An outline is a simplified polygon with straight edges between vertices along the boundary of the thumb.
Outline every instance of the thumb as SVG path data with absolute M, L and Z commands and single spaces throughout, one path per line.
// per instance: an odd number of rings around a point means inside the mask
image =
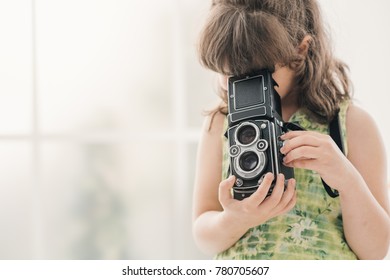
M 235 180 L 235 176 L 233 175 L 232 175 L 227 179 L 222 181 L 219 186 L 219 200 L 222 206 L 226 205 L 227 202 L 231 199 L 232 199 L 231 190 L 234 184 Z

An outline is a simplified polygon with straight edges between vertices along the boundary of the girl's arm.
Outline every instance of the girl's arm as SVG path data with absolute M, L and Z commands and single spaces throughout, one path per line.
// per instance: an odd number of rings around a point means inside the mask
M 201 138 L 198 145 L 197 160 L 195 180 L 193 200 L 193 232 L 195 240 L 200 249 L 207 253 L 214 254 L 227 248 L 235 242 L 239 237 L 245 233 L 245 229 L 239 227 L 235 227 L 236 232 L 234 233 L 230 230 L 223 231 L 223 229 L 229 226 L 229 223 L 223 219 L 222 208 L 218 199 L 218 191 L 221 180 L 222 168 L 222 140 L 224 117 L 221 113 L 217 113 L 212 121 L 212 125 L 210 124 L 211 118 L 207 117 L 203 125 Z
M 281 152 L 285 154 L 285 164 L 292 167 L 311 169 L 319 173 L 326 183 L 339 191 L 343 218 L 344 231 L 348 244 L 360 259 L 381 259 L 385 257 L 389 247 L 390 239 L 390 224 L 388 191 L 386 187 L 387 177 L 386 155 L 379 131 L 371 117 L 365 111 L 351 104 L 347 113 L 347 123 L 348 153 L 347 158 L 343 155 L 329 136 L 313 132 L 291 132 L 282 136 L 282 140 L 287 140 Z
M 390 211 L 387 185 L 387 175 L 386 152 L 378 129 L 374 121 L 365 111 L 358 107 L 351 105 L 347 114 L 347 124 L 348 146 L 349 149 L 348 158 L 359 174 L 351 178 L 350 186 L 356 186 L 353 188 L 346 188 L 340 196 L 342 206 L 344 229 L 347 240 L 350 246 L 361 259 L 381 259 L 385 257 L 389 247 L 390 239 L 390 222 L 389 215 Z
M 284 193 L 284 179 L 283 175 L 279 175 L 274 189 L 272 195 L 265 199 L 271 184 L 274 178 L 272 174 L 267 174 L 256 192 L 250 197 L 244 200 L 240 201 L 233 199 L 231 195 L 231 189 L 234 183 L 235 178 L 233 176 L 221 182 L 222 166 L 222 145 L 223 125 L 225 116 L 218 113 L 214 118 L 210 129 L 209 130 L 210 118 L 206 119 L 198 149 L 196 173 L 193 204 L 193 233 L 197 244 L 203 251 L 212 254 L 218 253 L 227 249 L 239 240 L 249 228 L 256 226 L 264 222 L 273 217 L 289 211 L 295 205 L 296 197 L 294 179 L 290 180 L 286 190 Z

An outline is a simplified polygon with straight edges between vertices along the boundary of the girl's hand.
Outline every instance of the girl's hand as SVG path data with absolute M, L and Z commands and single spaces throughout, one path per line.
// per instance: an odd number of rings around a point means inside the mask
M 267 173 L 257 190 L 249 197 L 241 201 L 231 197 L 231 190 L 235 181 L 235 177 L 231 176 L 227 179 L 221 182 L 219 189 L 219 200 L 224 210 L 224 214 L 232 223 L 236 223 L 240 226 L 244 226 L 248 229 L 261 224 L 274 217 L 290 211 L 295 205 L 296 201 L 295 180 L 289 179 L 286 191 L 284 191 L 284 183 L 285 179 L 283 174 L 278 175 L 272 194 L 266 198 L 269 189 L 274 179 L 274 175 L 271 173 Z
M 283 146 L 280 151 L 285 155 L 284 160 L 284 164 L 290 167 L 308 169 L 317 172 L 328 185 L 335 189 L 340 190 L 347 175 L 354 170 L 353 166 L 344 155 L 330 136 L 316 132 L 304 131 L 292 131 L 281 136 L 281 139 L 285 141 Z

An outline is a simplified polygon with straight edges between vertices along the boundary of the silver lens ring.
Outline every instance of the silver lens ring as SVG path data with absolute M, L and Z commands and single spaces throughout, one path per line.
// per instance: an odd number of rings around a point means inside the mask
M 242 122 L 244 123 L 240 124 L 235 133 L 235 138 L 237 142 L 238 142 L 240 146 L 246 147 L 251 145 L 259 139 L 260 135 L 260 131 L 258 127 L 254 124 L 250 122 Z
M 259 175 L 264 169 L 266 165 L 266 156 L 264 152 L 259 152 L 255 150 L 246 150 L 245 153 L 239 154 L 241 155 L 235 158 L 234 159 L 234 164 L 235 170 L 240 177 L 247 179 L 251 179 Z M 245 170 L 241 167 L 240 160 L 243 155 L 248 153 L 252 153 L 256 155 L 257 157 L 257 163 L 255 167 L 250 170 Z

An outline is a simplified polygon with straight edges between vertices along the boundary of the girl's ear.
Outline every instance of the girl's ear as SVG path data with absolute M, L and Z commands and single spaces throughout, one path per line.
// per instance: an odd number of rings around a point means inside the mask
M 311 43 L 313 39 L 310 35 L 306 35 L 303 39 L 301 43 L 298 48 L 298 53 L 301 55 L 306 56 L 310 47 Z

